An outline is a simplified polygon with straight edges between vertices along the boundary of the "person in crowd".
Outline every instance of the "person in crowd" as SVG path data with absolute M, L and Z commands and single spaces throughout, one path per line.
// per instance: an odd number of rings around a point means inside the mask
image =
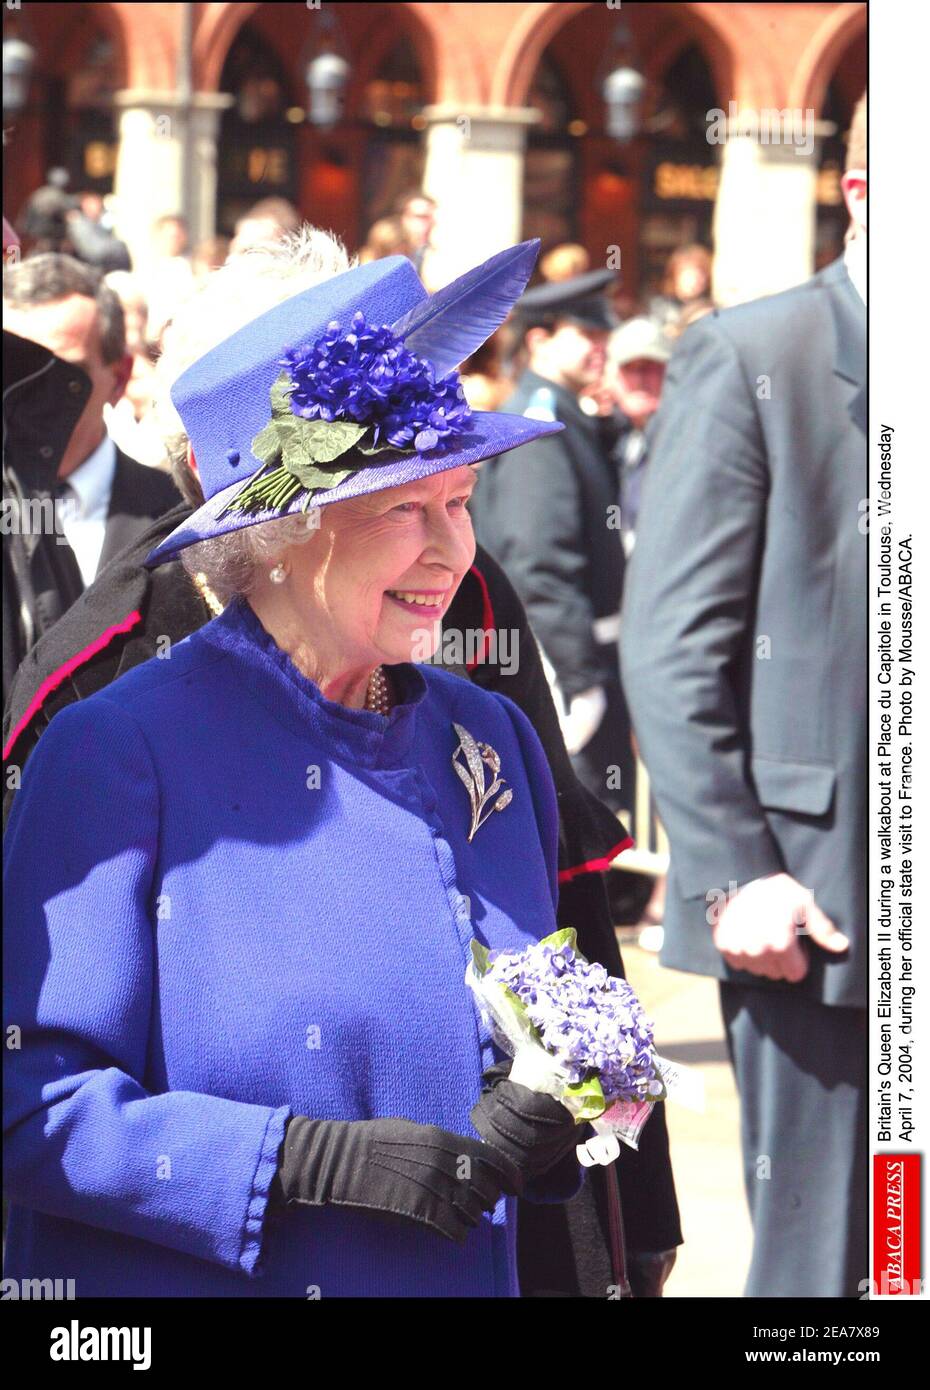
M 123 310 L 126 349 L 133 357 L 140 353 L 150 352 L 150 341 L 148 333 L 148 306 L 143 278 L 138 275 L 127 271 L 115 271 L 104 275 L 104 283 L 116 293 Z
M 104 416 L 107 432 L 119 451 L 147 466 L 166 470 L 167 464 L 163 440 L 153 412 L 153 396 L 155 380 L 155 361 L 146 349 L 133 355 L 131 372 L 122 398 L 115 406 L 105 405 Z
M 391 255 L 402 254 L 413 260 L 413 247 L 408 241 L 399 217 L 393 216 L 378 219 L 369 230 L 365 245 L 359 253 L 359 264 L 365 264 Z
M 164 447 L 152 412 L 156 349 L 148 341 L 148 309 L 141 277 L 120 270 L 105 276 L 105 283 L 116 292 L 123 309 L 126 335 L 126 349 L 132 359 L 132 368 L 122 397 L 114 404 L 107 402 L 102 410 L 107 433 L 123 453 L 143 464 L 160 468 L 166 465 Z
M 45 349 L 3 329 L 3 425 L 2 496 L 6 526 L 2 551 L 2 673 L 4 702 L 18 667 L 34 642 L 47 632 L 67 605 L 81 594 L 82 582 L 77 563 L 60 526 L 55 495 L 58 465 L 93 388 L 89 376 L 78 366 L 64 362 Z M 14 227 L 3 217 L 4 264 L 17 265 L 22 247 Z M 40 426 L 44 440 L 38 449 L 28 443 Z M 8 790 L 18 784 L 15 768 L 6 784 Z M 14 455 L 20 467 L 13 469 Z
M 298 229 L 301 224 L 300 214 L 294 205 L 287 199 L 277 196 L 272 196 L 260 200 L 249 209 L 247 213 L 236 222 L 233 236 L 228 253 L 229 257 L 233 257 L 254 246 L 281 240 Z
M 590 256 L 584 247 L 575 243 L 563 243 L 553 248 L 540 259 L 539 269 L 542 280 L 549 282 L 558 282 L 569 280 L 590 270 Z
M 74 257 L 94 267 L 104 273 L 130 273 L 132 263 L 129 248 L 116 235 L 102 195 L 92 191 L 79 194 L 73 201 L 73 206 L 65 212 L 65 222 Z
M 667 364 L 671 354 L 671 343 L 667 335 L 655 321 L 643 316 L 631 319 L 613 332 L 608 342 L 605 381 L 613 396 L 615 409 L 608 422 L 611 430 L 610 446 L 617 465 L 619 481 L 620 530 L 625 553 L 628 557 L 633 549 L 642 485 L 647 466 L 647 429 L 658 408 Z
M 165 326 L 170 320 L 179 304 L 191 294 L 196 283 L 188 252 L 188 230 L 186 220 L 178 214 L 170 213 L 159 217 L 153 225 L 153 258 L 143 277 L 144 289 L 148 307 L 148 332 L 150 340 L 157 343 Z
M 187 440 L 168 398 L 162 398 L 162 422 L 174 475 L 186 501 L 160 519 L 108 566 L 50 635 L 31 652 L 14 683 L 4 723 L 6 786 L 14 788 L 42 732 L 64 707 L 103 688 L 120 675 L 186 637 L 224 609 L 200 572 L 191 578 L 178 560 L 147 570 L 141 561 L 204 501 Z M 474 562 L 453 597 L 442 629 L 452 635 L 486 633 L 485 648 L 466 659 L 443 645 L 436 659 L 452 673 L 508 695 L 528 715 L 542 742 L 559 793 L 559 924 L 576 926 L 584 953 L 618 975 L 623 969 L 607 909 L 601 872 L 621 848 L 615 819 L 577 783 L 566 755 L 536 647 L 520 602 L 499 567 L 478 546 Z M 518 1249 L 521 1291 L 602 1296 L 606 1286 L 617 1281 L 616 1256 L 609 1234 L 619 1226 L 611 1212 L 619 1179 L 629 1278 L 636 1296 L 659 1295 L 681 1237 L 662 1106 L 644 1130 L 639 1151 L 625 1150 L 617 1168 L 595 1169 L 571 1204 L 519 1204 Z M 174 343 L 158 363 L 161 382 L 171 382 L 214 335 L 229 332 L 273 294 L 283 299 L 316 280 L 333 249 L 309 226 L 298 236 L 226 268 L 206 299 L 203 291 L 180 318 Z M 8 817 L 16 792 L 7 790 L 3 817 Z
M 666 327 L 666 331 L 671 339 L 677 339 L 691 323 L 695 322 L 714 311 L 714 302 L 709 298 L 700 298 L 692 301 L 683 307 L 676 321 L 671 325 Z
M 713 258 L 711 252 L 701 244 L 689 244 L 679 248 L 671 254 L 667 263 L 660 294 L 653 297 L 648 306 L 648 316 L 655 319 L 671 332 L 684 309 L 693 302 L 711 297 Z
M 128 248 L 101 219 L 102 203 L 98 195 L 74 195 L 69 192 L 70 177 L 66 168 L 56 167 L 48 171 L 46 184 L 31 195 L 22 209 L 18 222 L 24 240 L 26 256 L 48 253 L 67 254 L 105 273 L 116 270 L 127 271 L 132 267 Z
M 673 968 L 718 976 L 723 1017 L 740 1097 L 744 1169 L 755 1240 L 746 1291 L 752 1297 L 857 1297 L 868 1274 L 866 771 L 867 651 L 862 599 L 867 581 L 867 537 L 861 525 L 861 501 L 866 495 L 866 107 L 864 97 L 854 112 L 842 185 L 853 231 L 845 255 L 797 288 L 704 317 L 684 332 L 672 357 L 656 422 L 623 611 L 621 668 L 637 736 L 671 846 L 662 961 Z
M 109 221 L 103 195 L 93 190 L 85 190 L 77 195 L 78 206 L 84 215 L 91 221 L 109 227 Z
M 488 411 L 501 410 L 504 400 L 512 393 L 513 383 L 503 368 L 501 360 L 503 330 L 499 330 L 462 365 L 460 375 L 466 399 L 473 409 Z
M 337 244 L 322 282 L 277 304 L 192 363 L 171 388 L 207 501 L 146 558 L 150 567 L 180 556 L 228 606 L 163 660 L 153 659 L 57 715 L 34 750 L 5 837 L 8 1015 L 21 1021 L 23 1044 L 6 1089 L 7 1275 L 28 1278 L 49 1261 L 68 1264 L 85 1295 L 305 1296 L 311 1282 L 327 1296 L 517 1295 L 515 1199 L 567 1201 L 584 1181 L 575 1152 L 581 1130 L 558 1101 L 514 1083 L 461 977 L 472 936 L 500 949 L 536 940 L 556 927 L 558 823 L 557 792 L 533 727 L 513 701 L 410 657 L 435 650 L 440 621 L 476 554 L 467 505 L 478 459 L 554 431 L 552 423 L 499 414 L 472 416 L 444 375 L 463 353 L 462 321 L 475 323 L 475 346 L 507 307 L 487 297 L 481 280 L 433 311 L 414 269 L 402 257 L 351 270 Z M 375 462 L 350 443 L 336 468 L 290 471 L 289 451 L 336 443 L 330 422 L 287 412 L 298 424 L 273 446 L 282 361 L 293 389 L 327 400 L 346 385 L 344 344 L 371 325 L 369 355 L 354 364 L 357 403 L 392 343 L 380 319 L 402 312 L 428 324 L 435 399 L 425 402 L 409 323 L 391 413 L 345 417 L 394 435 Z M 509 788 L 483 822 L 457 775 L 456 752 L 475 740 Z M 333 893 L 336 865 L 353 866 Z M 443 357 L 443 319 L 455 346 Z
M 191 264 L 195 281 L 199 283 L 226 262 L 229 254 L 231 239 L 224 236 L 214 236 L 199 242 L 192 255 Z
M 496 457 L 483 465 L 473 505 L 477 538 L 503 566 L 522 600 L 546 660 L 567 746 L 580 780 L 613 810 L 628 809 L 622 769 L 629 756 L 616 725 L 621 706 L 616 652 L 624 558 L 617 530 L 609 524 L 617 506 L 615 466 L 604 446 L 599 420 L 583 412 L 578 396 L 603 376 L 608 336 L 616 324 L 603 294 L 614 273 L 603 269 L 567 281 L 537 286 L 523 295 L 515 312 L 528 364 L 505 406 L 530 418 L 563 422 L 565 431 L 536 441 L 518 454 Z
M 409 249 L 408 253 L 417 272 L 423 274 L 424 262 L 432 249 L 431 244 L 436 222 L 437 204 L 435 199 L 419 189 L 408 191 L 398 197 L 393 211 L 398 218 L 402 236 Z
M 626 558 L 632 553 L 640 495 L 648 457 L 647 433 L 659 404 L 665 371 L 671 352 L 672 341 L 656 321 L 638 314 L 613 331 L 608 341 L 607 360 L 603 382 L 612 406 L 603 418 L 604 443 L 616 465 L 619 534 Z M 663 874 L 651 880 L 650 895 L 637 914 L 638 943 L 643 949 L 658 950 L 662 942 L 665 878 Z M 623 753 L 622 774 L 628 790 L 626 805 L 631 809 L 637 803 L 636 780 L 639 775 L 630 718 L 621 682 L 615 720 Z
M 84 590 L 80 569 L 62 528 L 56 493 L 58 466 L 93 390 L 89 375 L 74 364 L 63 361 L 43 347 L 3 329 L 3 437 L 2 496 L 7 527 L 3 543 L 2 622 L 2 669 L 4 702 L 18 668 L 33 644 L 50 629 Z
M 106 432 L 104 405 L 114 405 L 122 398 L 133 366 L 126 348 L 123 312 L 115 292 L 103 283 L 98 273 L 69 257 L 48 253 L 6 267 L 3 277 L 4 315 L 7 330 L 82 368 L 91 379 L 92 391 L 60 454 L 53 438 L 58 382 L 46 393 L 43 382 L 28 383 L 6 428 L 4 457 L 5 483 L 25 496 L 51 499 L 62 535 L 55 537 L 56 549 L 71 551 L 72 566 L 62 552 L 54 576 L 45 575 L 36 591 L 24 556 L 18 556 L 18 576 L 10 576 L 18 612 L 11 641 L 10 663 L 21 661 L 32 642 L 55 621 L 107 562 L 156 517 L 178 502 L 178 493 L 168 474 L 147 468 L 122 452 Z
M 57 166 L 48 170 L 45 184 L 30 194 L 16 219 L 16 227 L 22 239 L 22 256 L 49 252 L 74 254 L 74 247 L 70 240 L 65 215 L 75 207 L 75 200 L 68 190 L 70 177 L 66 169 Z

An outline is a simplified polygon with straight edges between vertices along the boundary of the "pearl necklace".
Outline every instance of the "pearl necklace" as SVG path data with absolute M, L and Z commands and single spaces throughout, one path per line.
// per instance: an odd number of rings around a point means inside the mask
M 366 710 L 384 715 L 389 714 L 392 704 L 387 679 L 383 667 L 379 665 L 371 674 L 366 695 L 365 706 Z

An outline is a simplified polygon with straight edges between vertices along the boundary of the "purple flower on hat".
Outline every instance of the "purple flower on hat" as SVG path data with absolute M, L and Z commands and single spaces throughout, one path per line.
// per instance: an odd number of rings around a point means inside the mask
M 442 441 L 461 433 L 470 414 L 456 370 L 437 380 L 432 364 L 410 352 L 388 326 L 369 324 L 361 311 L 356 311 L 347 332 L 334 320 L 312 345 L 290 350 L 280 362 L 293 384 L 288 403 L 293 414 L 305 420 L 331 422 L 345 420 L 372 427 L 371 447 L 429 452 Z
M 465 431 L 471 414 L 455 369 L 438 379 L 432 363 L 411 353 L 389 326 L 369 324 L 360 310 L 356 312 L 346 333 L 338 321 L 330 321 L 324 333 L 313 342 L 289 350 L 276 364 L 284 368 L 270 389 L 271 421 L 251 442 L 252 454 L 263 462 L 263 468 L 228 505 L 228 511 L 284 511 L 303 490 L 305 510 L 317 490 L 333 488 L 367 464 L 355 455 L 428 452 Z

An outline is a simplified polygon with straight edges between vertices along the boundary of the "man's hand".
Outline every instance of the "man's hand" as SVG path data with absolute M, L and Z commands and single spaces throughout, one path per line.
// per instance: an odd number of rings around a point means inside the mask
M 814 903 L 813 894 L 788 874 L 781 873 L 751 881 L 728 901 L 713 928 L 713 942 L 731 968 L 774 979 L 784 979 L 795 984 L 808 974 L 809 958 L 799 939 L 805 935 L 828 952 L 838 953 L 848 949 L 849 941 Z
M 570 755 L 580 752 L 596 733 L 603 719 L 607 706 L 606 694 L 602 686 L 595 686 L 571 698 L 568 712 L 560 717 L 561 727 L 566 748 Z

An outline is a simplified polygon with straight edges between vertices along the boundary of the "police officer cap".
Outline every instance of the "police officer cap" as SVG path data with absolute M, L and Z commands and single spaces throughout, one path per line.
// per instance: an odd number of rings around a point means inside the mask
M 541 284 L 523 294 L 514 311 L 523 326 L 527 327 L 557 318 L 566 318 L 589 328 L 609 331 L 617 326 L 618 322 L 603 292 L 606 286 L 616 280 L 616 271 L 601 268 L 563 281 Z

